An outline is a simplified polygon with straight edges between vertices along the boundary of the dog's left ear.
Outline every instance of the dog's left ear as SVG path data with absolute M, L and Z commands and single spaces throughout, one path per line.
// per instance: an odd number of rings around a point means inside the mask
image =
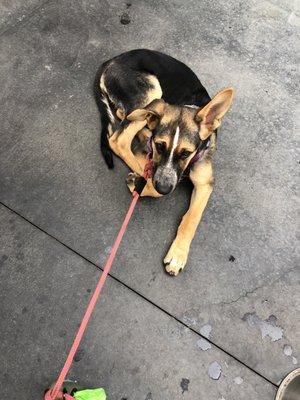
M 215 130 L 221 125 L 221 121 L 223 117 L 229 109 L 232 103 L 234 95 L 234 90 L 232 87 L 228 87 L 220 92 L 203 108 L 196 113 L 195 120 L 199 123 L 200 121 L 200 137 L 202 141 L 208 138 L 214 130 Z
M 150 130 L 152 130 L 156 127 L 164 113 L 165 105 L 166 104 L 163 99 L 158 99 L 154 100 L 148 105 L 143 109 L 137 109 L 131 112 L 127 117 L 128 121 L 140 121 L 147 120 L 147 125 Z

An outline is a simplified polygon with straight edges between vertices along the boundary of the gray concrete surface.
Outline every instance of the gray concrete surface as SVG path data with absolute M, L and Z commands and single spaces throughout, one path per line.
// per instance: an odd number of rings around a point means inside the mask
M 221 130 L 216 160 L 216 183 L 215 190 L 193 244 L 188 266 L 180 277 L 173 279 L 164 274 L 161 261 L 174 235 L 177 224 L 188 204 L 190 189 L 188 185 L 180 186 L 172 195 L 160 200 L 143 199 L 140 203 L 112 272 L 115 277 L 143 296 L 198 332 L 206 325 L 211 325 L 210 341 L 276 385 L 300 361 L 299 282 L 298 254 L 296 244 L 296 181 L 298 167 L 296 129 L 296 113 L 298 89 L 296 32 L 299 28 L 299 12 L 295 4 L 283 1 L 261 2 L 176 2 L 133 2 L 129 8 L 125 2 L 114 1 L 108 3 L 93 1 L 49 1 L 45 3 L 28 3 L 28 15 L 18 22 L 19 2 L 12 2 L 11 10 L 17 14 L 15 20 L 3 22 L 0 39 L 1 121 L 0 198 L 2 202 L 93 262 L 102 265 L 130 199 L 124 181 L 128 170 L 119 161 L 113 172 L 107 170 L 99 154 L 99 119 L 91 92 L 93 76 L 99 64 L 117 53 L 139 47 L 155 48 L 179 58 L 194 69 L 211 94 L 228 85 L 235 86 L 237 93 L 235 103 Z M 208 381 L 206 388 L 215 396 L 215 381 Z M 129 14 L 130 23 L 124 26 L 120 21 L 123 13 Z M 286 356 L 284 346 L 292 346 L 293 356 Z M 233 254 L 235 262 L 228 261 Z M 151 326 L 152 314 L 147 323 Z
M 203 352 L 197 345 L 200 336 L 159 310 L 113 279 L 109 278 L 84 340 L 77 354 L 71 375 L 90 387 L 101 385 L 106 388 L 109 400 L 134 399 L 181 399 L 184 391 L 184 399 L 204 399 L 207 392 L 212 399 L 226 398 L 240 400 L 255 400 L 261 396 L 267 399 L 274 395 L 275 387 L 215 347 Z M 46 384 L 55 379 L 82 315 L 83 309 L 100 274 L 99 270 L 5 208 L 0 207 L 2 253 L 0 274 L 2 288 L 0 296 L 2 307 L 1 323 L 5 328 L 1 335 L 0 358 L 2 369 L 0 380 L 2 397 L 6 399 L 40 399 Z M 221 376 L 215 382 L 211 377 L 210 366 L 217 362 L 222 369 Z M 236 382 L 237 378 L 243 379 L 242 384 Z

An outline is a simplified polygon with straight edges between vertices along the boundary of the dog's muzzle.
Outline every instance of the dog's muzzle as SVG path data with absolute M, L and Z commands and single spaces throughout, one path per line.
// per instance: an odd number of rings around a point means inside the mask
M 153 182 L 154 186 L 158 193 L 164 195 L 168 194 L 174 190 L 176 186 L 178 181 L 176 172 L 174 169 L 166 167 L 165 168 L 161 167 L 158 167 L 153 177 Z

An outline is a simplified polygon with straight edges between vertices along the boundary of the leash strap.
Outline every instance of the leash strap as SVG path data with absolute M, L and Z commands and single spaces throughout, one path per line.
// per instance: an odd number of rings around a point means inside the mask
M 153 162 L 151 158 L 150 160 L 151 154 L 152 153 L 148 153 L 147 160 L 147 162 L 145 166 L 143 176 L 141 176 L 136 180 L 135 184 L 135 188 L 133 193 L 137 192 L 140 196 L 142 192 L 147 183 L 147 181 L 152 175 L 153 166 Z
M 152 167 L 152 162 L 148 156 L 148 160 L 146 164 L 142 178 L 143 180 L 135 189 L 132 195 L 132 199 L 124 220 L 116 238 L 102 273 L 90 300 L 82 321 L 76 335 L 64 365 L 53 388 L 49 390 L 45 393 L 44 400 L 57 400 L 55 399 L 75 400 L 72 396 L 62 393 L 61 390 L 62 386 L 71 367 L 74 358 L 86 329 L 91 316 L 106 280 L 111 268 L 117 252 L 129 222 L 141 193 L 148 179 L 151 175 Z

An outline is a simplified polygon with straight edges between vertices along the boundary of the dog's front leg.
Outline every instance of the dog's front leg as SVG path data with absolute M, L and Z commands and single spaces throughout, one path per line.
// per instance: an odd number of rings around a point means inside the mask
M 121 132 L 115 132 L 109 139 L 109 143 L 111 148 L 114 152 L 117 155 L 125 162 L 132 171 L 142 175 L 143 171 L 143 167 L 142 167 L 133 153 L 131 148 L 132 142 L 134 138 L 141 129 L 143 129 L 146 124 L 146 121 L 133 121 L 126 126 Z
M 183 269 L 187 261 L 190 245 L 194 236 L 203 213 L 213 189 L 213 175 L 211 161 L 209 160 L 203 160 L 195 165 L 190 174 L 190 178 L 194 185 L 194 187 L 190 203 L 189 209 L 183 217 L 178 229 L 176 237 L 171 246 L 164 260 L 166 271 L 168 274 L 176 276 Z

